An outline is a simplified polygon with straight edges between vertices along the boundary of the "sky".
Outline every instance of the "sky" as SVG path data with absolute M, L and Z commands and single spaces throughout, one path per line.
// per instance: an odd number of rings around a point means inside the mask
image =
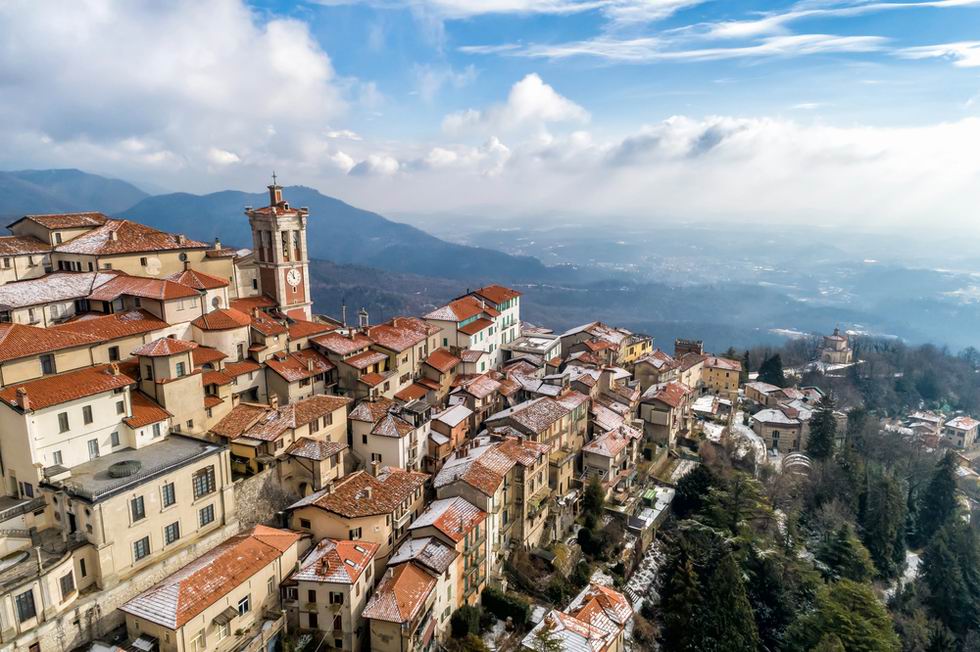
M 725 220 L 836 225 L 851 228 L 980 232 L 980 25 L 980 0 L 328 0 L 289 2 L 278 0 L 50 0 L 7 0 L 0 4 L 0 169 L 72 167 L 126 179 L 155 191 L 263 190 L 274 169 L 282 183 L 308 185 L 356 205 L 390 215 L 437 214 L 447 219 L 548 218 L 655 224 L 660 220 Z

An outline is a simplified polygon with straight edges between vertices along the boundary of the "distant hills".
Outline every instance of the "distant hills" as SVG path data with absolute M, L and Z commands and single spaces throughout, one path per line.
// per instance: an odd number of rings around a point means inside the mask
M 53 169 L 47 170 L 0 171 L 0 219 L 14 218 L 31 213 L 50 213 L 85 210 L 114 214 L 129 208 L 149 195 L 128 182 L 87 173 L 76 169 Z
M 357 264 L 396 272 L 445 277 L 476 282 L 492 279 L 507 282 L 524 279 L 548 279 L 554 273 L 534 257 L 514 256 L 495 250 L 449 243 L 411 226 L 391 221 L 376 213 L 357 208 L 307 187 L 293 186 L 284 189 L 284 196 L 294 206 L 309 207 L 308 242 L 311 259 L 329 260 L 341 264 Z M 263 206 L 268 204 L 268 194 L 223 191 L 205 195 L 178 193 L 146 197 L 119 215 L 159 228 L 184 233 L 193 238 L 207 241 L 219 236 L 226 244 L 251 247 L 251 237 L 248 222 L 243 213 L 244 206 Z

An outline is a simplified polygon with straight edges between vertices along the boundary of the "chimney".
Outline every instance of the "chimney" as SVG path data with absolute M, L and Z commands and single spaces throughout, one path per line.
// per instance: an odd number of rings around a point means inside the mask
M 370 500 L 372 497 L 373 492 L 373 488 L 370 485 L 365 488 L 365 499 Z
M 312 358 L 308 358 L 307 361 L 307 370 L 311 372 L 313 371 L 314 367 L 314 361 Z
M 183 264 L 184 268 L 185 272 L 186 271 L 190 270 L 190 262 L 189 260 L 185 260 Z
M 327 493 L 332 495 L 335 491 L 335 484 L 336 483 L 332 482 L 328 485 L 327 489 Z
M 219 238 L 217 236 L 214 241 L 214 245 L 213 249 L 217 251 L 218 251 L 222 250 L 222 245 Z
M 252 317 L 254 318 L 258 318 L 259 316 L 259 312 L 260 312 L 258 307 L 254 307 L 252 310 Z
M 381 463 L 377 460 L 371 461 L 371 475 L 375 477 L 379 475 Z
M 269 404 L 272 409 L 279 409 L 279 399 L 277 394 L 272 394 L 269 398 Z
M 18 387 L 16 391 L 16 400 L 18 405 L 25 411 L 30 409 L 30 401 L 27 392 L 26 388 L 22 387 Z
M 117 363 L 114 362 L 109 365 L 109 371 L 110 375 L 114 376 L 118 376 L 120 373 L 120 369 Z
M 362 307 L 358 312 L 359 327 L 363 328 L 367 328 L 369 325 L 369 315 L 367 310 Z
M 177 244 L 184 244 L 186 239 L 184 235 L 185 234 L 177 234 L 176 237 Z
M 113 242 L 118 240 L 118 235 L 116 231 L 114 230 L 110 230 L 110 238 Z

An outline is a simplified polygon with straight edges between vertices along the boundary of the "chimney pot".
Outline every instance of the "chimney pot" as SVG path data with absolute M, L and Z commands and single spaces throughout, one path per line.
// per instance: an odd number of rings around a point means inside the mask
M 279 405 L 279 400 L 278 395 L 272 394 L 269 399 L 269 403 L 270 407 L 274 409 L 278 409 Z
M 222 249 L 222 245 L 220 239 L 216 237 L 214 243 L 214 250 L 219 251 Z
M 26 410 L 30 409 L 30 401 L 25 387 L 19 387 L 16 392 L 17 396 L 17 403 L 22 409 Z
M 375 477 L 379 475 L 381 465 L 379 461 L 375 460 L 371 462 L 371 475 Z
M 177 234 L 176 239 L 178 244 L 184 244 L 185 240 L 185 238 L 184 234 Z
M 120 369 L 118 364 L 114 362 L 112 363 L 111 363 L 109 367 L 110 373 L 113 376 L 118 376 L 120 372 Z

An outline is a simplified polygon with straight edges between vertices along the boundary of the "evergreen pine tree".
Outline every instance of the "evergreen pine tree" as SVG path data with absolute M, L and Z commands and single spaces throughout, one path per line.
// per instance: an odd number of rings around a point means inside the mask
M 832 456 L 834 451 L 837 432 L 837 425 L 834 415 L 834 402 L 830 396 L 826 395 L 821 400 L 817 409 L 810 420 L 810 431 L 807 446 L 807 454 L 814 459 L 826 459 Z
M 874 568 L 869 553 L 854 534 L 850 526 L 846 524 L 840 527 L 817 550 L 817 558 L 827 566 L 829 576 L 833 579 L 845 578 L 853 581 L 862 582 L 868 580 L 874 573 Z
M 679 518 L 685 518 L 702 510 L 711 489 L 716 483 L 716 477 L 705 464 L 699 464 L 677 483 L 675 497 L 671 504 L 674 514 Z
M 888 474 L 875 474 L 866 482 L 866 489 L 862 497 L 862 506 L 860 520 L 862 539 L 870 554 L 880 577 L 891 579 L 897 576 L 904 569 L 905 557 L 905 497 L 904 492 L 896 480 Z
M 694 610 L 700 606 L 701 600 L 700 585 L 693 561 L 684 546 L 680 546 L 665 570 L 663 594 L 661 602 L 661 611 L 664 625 L 663 634 L 665 648 L 670 651 L 685 652 L 697 650 L 694 638 Z
M 749 351 L 745 350 L 743 355 L 742 362 L 742 369 L 740 373 L 740 384 L 743 384 L 749 380 L 750 366 L 751 360 Z
M 869 584 L 843 579 L 824 586 L 817 594 L 815 609 L 795 622 L 790 631 L 791 649 L 810 650 L 828 640 L 832 635 L 837 637 L 845 650 L 867 652 L 897 652 L 902 649 L 885 606 L 880 602 Z
M 780 354 L 777 353 L 763 361 L 759 368 L 758 381 L 770 384 L 779 387 L 786 387 L 786 381 Z
M 698 650 L 709 652 L 756 652 L 759 646 L 759 638 L 755 623 L 752 607 L 747 596 L 741 572 L 731 552 L 726 549 L 705 579 L 701 615 L 695 624 L 697 633 Z
M 929 483 L 919 497 L 917 532 L 916 540 L 920 545 L 924 545 L 956 512 L 958 507 L 955 471 L 956 462 L 953 453 L 949 452 L 939 463 Z

